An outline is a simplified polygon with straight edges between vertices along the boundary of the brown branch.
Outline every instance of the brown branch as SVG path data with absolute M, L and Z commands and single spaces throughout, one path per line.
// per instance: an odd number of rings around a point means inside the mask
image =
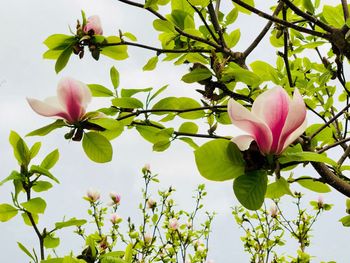
M 350 141 L 350 137 L 348 138 L 346 138 L 336 142 L 330 145 L 326 146 L 323 148 L 317 151 L 317 153 L 321 153 L 320 154 L 330 149 L 343 144 L 349 141 Z
M 223 36 L 223 31 L 219 23 L 216 12 L 212 3 L 212 1 L 211 0 L 208 6 L 207 6 L 210 18 L 212 23 L 215 30 L 219 36 L 220 40 L 220 43 L 223 47 L 228 49 L 228 48 Z
M 319 133 L 333 122 L 337 120 L 340 116 L 346 112 L 346 111 L 350 106 L 350 104 L 347 105 L 347 106 L 342 109 L 339 113 L 335 115 L 328 121 L 313 133 L 310 137 L 311 140 L 314 137 Z
M 328 184 L 341 193 L 348 197 L 350 197 L 350 184 L 340 178 L 330 170 L 330 168 L 325 164 L 321 162 L 310 162 L 311 164 L 318 173 L 324 180 L 324 182 Z M 299 138 L 298 140 L 299 140 L 302 146 L 304 151 L 309 151 L 314 152 L 309 145 L 308 145 L 303 141 Z
M 348 146 L 343 154 L 340 158 L 337 163 L 339 167 L 341 166 L 347 157 L 349 157 L 350 153 L 350 146 Z
M 258 45 L 267 33 L 271 27 L 273 23 L 270 19 L 265 26 L 256 38 L 252 43 L 243 53 L 243 55 L 245 58 L 249 56 L 249 55 Z M 278 14 L 281 10 L 283 6 L 283 4 L 284 3 L 280 2 L 273 13 L 272 16 L 277 16 Z
M 306 13 L 301 10 L 291 2 L 288 0 L 282 0 L 282 2 L 283 2 L 298 15 L 311 22 L 328 32 L 330 33 L 333 32 L 333 28 L 331 27 L 319 20 L 315 17 Z
M 277 18 L 266 13 L 251 6 L 240 0 L 233 0 L 231 1 L 235 3 L 254 13 L 259 16 L 276 23 L 279 24 L 283 25 L 287 27 L 292 28 L 298 31 L 315 36 L 323 38 L 328 40 L 331 38 L 331 34 L 327 33 L 323 33 L 318 31 L 312 30 L 302 27 L 295 25 L 294 24 Z
M 345 22 L 349 17 L 349 12 L 347 0 L 341 0 L 344 17 Z
M 121 42 L 117 43 L 109 43 L 101 44 L 100 46 L 101 48 L 111 46 L 121 46 L 123 45 L 140 47 L 141 48 L 150 50 L 158 52 L 157 53 L 157 55 L 164 53 L 211 53 L 212 51 L 208 49 L 201 49 L 203 48 L 198 49 L 194 48 L 182 49 L 163 49 L 150 46 L 142 44 L 131 42 L 126 41 L 122 40 Z
M 287 28 L 283 28 L 284 47 L 283 58 L 285 65 L 288 79 L 289 85 L 290 87 L 294 87 L 289 62 L 288 53 L 289 35 L 288 30 Z M 284 6 L 282 11 L 283 15 L 283 20 L 285 20 L 286 22 L 287 16 L 287 10 Z

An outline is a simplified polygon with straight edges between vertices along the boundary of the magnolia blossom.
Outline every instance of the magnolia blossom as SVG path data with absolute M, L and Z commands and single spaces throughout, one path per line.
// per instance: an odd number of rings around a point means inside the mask
M 120 223 L 122 220 L 122 218 L 117 214 L 116 213 L 112 213 L 110 217 L 110 220 L 113 225 Z
M 232 99 L 228 102 L 228 113 L 232 123 L 239 128 L 247 132 L 250 135 L 237 136 L 231 140 L 243 151 L 248 149 L 252 141 L 256 142 L 262 154 L 280 154 L 306 130 L 306 107 L 302 97 L 296 88 L 292 100 L 282 87 L 277 86 L 258 96 L 252 106 L 251 111 Z
M 82 120 L 84 117 L 88 103 L 91 101 L 91 93 L 88 87 L 83 83 L 74 79 L 70 78 L 63 78 L 58 84 L 56 97 L 50 97 L 42 101 L 35 99 L 31 98 L 27 98 L 28 103 L 35 112 L 43 116 L 57 118 L 66 120 L 69 124 L 73 124 Z
M 113 202 L 113 205 L 119 205 L 121 200 L 121 195 L 114 192 L 111 192 L 109 195 Z
M 278 214 L 278 208 L 276 204 L 272 205 L 270 208 L 270 212 L 269 210 L 270 215 L 272 218 L 276 218 Z
M 146 244 L 150 244 L 152 242 L 153 238 L 152 234 L 148 233 L 145 233 L 144 236 L 144 241 Z
M 170 220 L 169 218 L 169 223 L 168 225 L 169 229 L 174 230 L 174 231 L 178 229 L 179 225 L 179 223 L 177 219 L 175 218 L 171 218 Z
M 91 30 L 93 30 L 94 34 L 98 35 L 102 35 L 103 34 L 103 30 L 101 24 L 101 22 L 99 16 L 95 15 L 94 16 L 90 16 L 87 20 L 86 24 L 83 29 L 84 32 L 87 33 Z
M 154 209 L 156 206 L 157 205 L 156 201 L 151 198 L 148 198 L 147 201 L 147 208 L 152 209 Z
M 88 198 L 90 202 L 95 202 L 99 200 L 100 198 L 100 193 L 98 191 L 91 189 L 90 188 L 87 192 L 87 198 Z

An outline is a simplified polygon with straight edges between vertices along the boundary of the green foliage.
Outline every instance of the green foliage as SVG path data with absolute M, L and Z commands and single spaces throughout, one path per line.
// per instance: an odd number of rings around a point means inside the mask
M 17 215 L 18 211 L 19 210 L 9 204 L 0 204 L 0 221 L 3 222 L 9 221 L 12 218 Z
M 228 180 L 236 178 L 244 174 L 245 163 L 242 157 L 241 153 L 236 145 L 230 141 L 226 140 L 219 139 L 217 140 L 213 140 L 206 143 L 200 147 L 195 151 L 195 159 L 197 167 L 202 176 L 209 180 L 220 181 Z
M 42 214 L 45 212 L 46 206 L 46 201 L 39 197 L 35 198 L 33 198 L 26 202 L 21 203 L 21 206 L 25 209 L 30 213 L 37 214 Z
M 255 210 L 259 209 L 262 205 L 264 201 L 265 195 L 267 188 L 267 176 L 265 171 L 257 170 L 258 171 L 248 172 L 240 176 L 234 180 L 233 187 L 234 193 L 240 203 L 246 208 L 251 210 Z
M 112 147 L 110 143 L 106 137 L 95 132 L 87 132 L 89 133 L 85 133 L 82 142 L 82 144 L 84 151 L 89 158 L 93 161 L 99 163 L 103 163 L 111 161 L 112 159 L 113 152 Z

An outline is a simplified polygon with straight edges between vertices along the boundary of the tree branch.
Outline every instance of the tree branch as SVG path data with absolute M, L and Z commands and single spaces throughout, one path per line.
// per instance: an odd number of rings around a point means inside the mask
M 290 28 L 292 28 L 298 31 L 315 36 L 330 40 L 331 36 L 331 34 L 327 33 L 323 33 L 318 31 L 312 30 L 302 27 L 295 25 L 294 24 L 277 18 L 266 13 L 251 6 L 240 0 L 233 0 L 231 1 L 235 3 L 254 13 L 259 16 L 269 20 L 278 24 L 280 24 Z
M 306 13 L 301 10 L 291 2 L 288 0 L 282 0 L 286 5 L 298 15 L 313 23 L 326 31 L 330 33 L 333 32 L 333 28 L 331 27 L 319 20 L 317 18 Z
M 256 38 L 252 43 L 243 53 L 243 55 L 245 58 L 249 56 L 249 55 L 258 45 L 267 33 L 271 27 L 273 23 L 270 19 L 265 26 Z M 279 3 L 272 15 L 273 16 L 277 16 L 278 14 L 281 10 L 283 6 L 283 2 L 279 2 Z
M 345 22 L 349 17 L 349 12 L 347 0 L 341 0 L 343 10 L 344 18 Z

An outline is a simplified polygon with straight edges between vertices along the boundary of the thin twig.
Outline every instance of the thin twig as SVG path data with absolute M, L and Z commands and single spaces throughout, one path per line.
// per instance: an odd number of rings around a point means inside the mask
M 288 55 L 289 37 L 288 29 L 287 28 L 283 28 L 284 47 L 283 58 L 285 65 L 288 79 L 289 85 L 290 87 L 294 87 L 290 68 Z M 286 22 L 287 16 L 287 10 L 284 6 L 282 11 L 283 15 L 283 20 L 285 20 Z
M 350 106 L 350 104 L 346 105 L 339 113 L 334 116 L 328 121 L 313 133 L 310 137 L 310 139 L 311 139 L 317 135 L 319 133 L 333 122 L 337 120 L 340 116 L 346 112 L 346 111 Z
M 321 154 L 322 153 L 330 149 L 345 143 L 349 141 L 350 141 L 350 137 L 348 138 L 346 138 L 342 140 L 338 141 L 333 144 L 326 146 L 323 148 L 317 151 L 317 153 Z
M 157 55 L 164 53 L 210 53 L 213 51 L 209 49 L 201 49 L 203 48 L 198 49 L 194 48 L 182 49 L 163 49 L 150 46 L 142 44 L 132 42 L 124 41 L 120 41 L 122 42 L 114 43 L 109 43 L 101 44 L 100 48 L 101 47 L 114 46 L 123 46 L 123 45 L 140 47 L 141 48 L 150 50 L 158 52 L 157 53 Z
M 295 25 L 294 24 L 277 18 L 266 13 L 251 6 L 240 0 L 233 0 L 231 1 L 235 3 L 254 13 L 259 16 L 269 20 L 273 22 L 277 23 L 304 33 L 330 40 L 331 36 L 331 34 L 327 33 L 323 33 L 318 31 L 312 30 L 302 27 Z
M 344 17 L 345 22 L 349 17 L 349 12 L 347 0 L 341 0 Z
M 270 19 L 265 26 L 256 38 L 252 43 L 243 53 L 243 55 L 245 58 L 249 56 L 249 55 L 258 45 L 267 33 L 271 27 L 273 23 Z M 277 6 L 274 12 L 273 12 L 272 16 L 277 16 L 278 14 L 281 10 L 283 6 L 283 4 L 281 1 Z
M 350 147 L 349 145 L 343 154 L 340 158 L 337 163 L 339 167 L 340 167 L 349 155 L 350 153 Z
M 213 5 L 211 0 L 208 6 L 207 6 L 210 18 L 212 23 L 215 30 L 219 36 L 220 40 L 220 44 L 225 48 L 228 49 L 228 48 L 223 35 L 223 31 L 219 23 L 218 18 Z
M 301 10 L 291 2 L 288 0 L 282 0 L 282 2 L 283 2 L 298 15 L 313 23 L 326 31 L 330 33 L 334 32 L 333 31 L 333 28 L 319 20 L 315 17 L 306 13 Z

